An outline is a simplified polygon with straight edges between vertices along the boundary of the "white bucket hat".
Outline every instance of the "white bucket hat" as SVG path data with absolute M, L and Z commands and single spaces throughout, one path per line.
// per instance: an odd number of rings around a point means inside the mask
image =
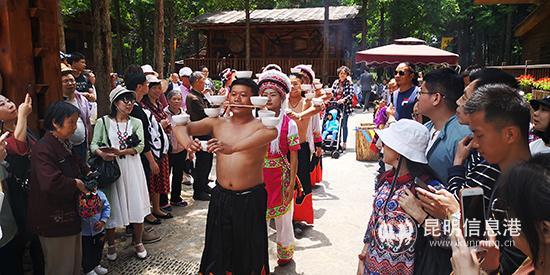
M 127 93 L 131 93 L 135 94 L 135 92 L 127 89 L 126 88 L 119 85 L 116 87 L 110 92 L 109 97 L 110 103 L 113 104 L 115 99 L 121 95 Z
M 425 155 L 429 140 L 429 131 L 425 126 L 413 120 L 407 119 L 401 119 L 385 129 L 381 130 L 376 129 L 375 131 L 378 135 L 383 143 L 404 157 L 412 161 L 424 164 L 429 163 Z
M 188 67 L 184 67 L 179 70 L 179 76 L 182 77 L 190 77 L 192 73 L 192 69 Z
M 141 67 L 143 71 L 144 74 L 147 75 L 151 74 L 157 76 L 158 78 L 158 73 L 154 71 L 151 65 L 147 64 L 146 65 L 142 65 Z
M 155 75 L 146 75 L 146 79 L 148 83 L 161 83 L 161 79 L 160 81 Z

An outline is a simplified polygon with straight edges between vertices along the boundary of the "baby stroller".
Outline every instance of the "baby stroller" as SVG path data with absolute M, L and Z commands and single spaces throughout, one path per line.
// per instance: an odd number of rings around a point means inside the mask
M 343 110 L 335 104 L 331 104 L 325 111 L 322 124 L 323 148 L 324 152 L 330 154 L 333 159 L 338 159 L 343 151 L 340 146 L 340 138 L 342 135 L 342 126 Z M 337 123 L 337 133 L 335 137 L 333 131 L 325 132 L 325 130 L 332 127 L 328 127 L 332 120 L 338 122 Z M 331 121 L 328 117 L 333 116 Z M 334 130 L 334 128 L 331 129 Z

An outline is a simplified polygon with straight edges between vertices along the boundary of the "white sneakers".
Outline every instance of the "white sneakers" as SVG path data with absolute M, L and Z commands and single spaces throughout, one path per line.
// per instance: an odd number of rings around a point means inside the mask
M 113 245 L 109 245 L 108 248 L 106 258 L 110 261 L 115 261 L 117 258 L 116 247 Z
M 100 265 L 99 265 L 94 268 L 95 269 L 89 272 L 85 274 L 87 275 L 104 275 L 108 273 L 108 269 L 105 268 Z
M 94 268 L 95 273 L 99 275 L 103 275 L 108 273 L 108 269 L 103 267 L 100 265 L 99 265 Z

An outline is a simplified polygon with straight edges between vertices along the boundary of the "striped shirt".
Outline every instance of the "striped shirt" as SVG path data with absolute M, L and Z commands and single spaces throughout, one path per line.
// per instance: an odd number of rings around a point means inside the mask
M 448 169 L 448 191 L 454 194 L 457 199 L 459 198 L 460 192 L 463 188 L 480 187 L 483 189 L 485 205 L 488 209 L 494 185 L 500 174 L 500 171 L 497 165 L 488 163 L 477 151 L 472 150 L 466 161 L 466 165 L 457 165 L 453 166 Z

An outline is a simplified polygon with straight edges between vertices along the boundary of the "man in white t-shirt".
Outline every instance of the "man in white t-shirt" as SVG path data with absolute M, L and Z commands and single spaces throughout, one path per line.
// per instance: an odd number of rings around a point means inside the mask
M 88 145 L 88 140 L 91 127 L 90 118 L 90 105 L 87 99 L 79 93 L 76 93 L 76 82 L 71 70 L 62 71 L 62 78 L 61 76 L 63 95 L 65 101 L 72 104 L 80 110 L 79 118 L 77 122 L 77 128 L 69 140 L 73 146 L 72 149 L 73 153 L 79 156 L 84 160 L 86 160 Z
M 534 141 L 529 144 L 530 151 L 533 156 L 539 153 L 550 153 L 550 96 L 546 96 L 545 98 L 536 100 L 531 100 L 530 104 L 533 109 L 532 118 L 534 134 L 540 138 Z

